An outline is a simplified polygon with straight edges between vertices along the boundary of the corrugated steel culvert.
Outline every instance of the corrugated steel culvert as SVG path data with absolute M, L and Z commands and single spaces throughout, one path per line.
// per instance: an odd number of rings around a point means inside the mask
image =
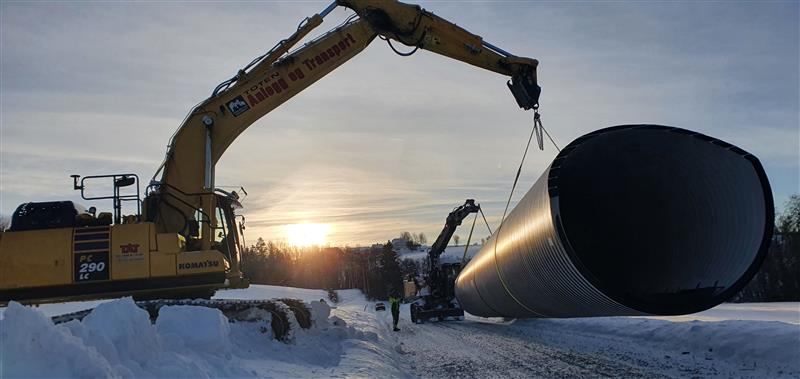
M 565 147 L 456 280 L 456 294 L 465 311 L 478 316 L 529 317 L 574 317 L 653 314 L 668 315 L 693 313 L 710 308 L 726 300 L 747 284 L 763 262 L 772 233 L 774 212 L 770 187 L 762 166 L 756 157 L 728 143 L 684 129 L 653 125 L 624 125 L 600 130 L 579 138 Z

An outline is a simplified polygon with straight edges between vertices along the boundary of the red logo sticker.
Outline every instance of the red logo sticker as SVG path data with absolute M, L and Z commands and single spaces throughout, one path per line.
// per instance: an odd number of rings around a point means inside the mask
M 125 245 L 120 245 L 121 252 L 124 254 L 133 253 L 137 253 L 140 245 L 138 244 L 129 244 Z

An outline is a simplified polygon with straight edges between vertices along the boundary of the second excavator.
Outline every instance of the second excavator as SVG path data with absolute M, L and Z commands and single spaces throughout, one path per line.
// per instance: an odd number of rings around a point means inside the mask
M 441 257 L 458 227 L 467 216 L 480 211 L 480 205 L 475 203 L 475 199 L 467 199 L 464 204 L 457 207 L 447 216 L 443 229 L 428 252 L 427 270 L 424 280 L 424 286 L 417 286 L 414 280 L 414 287 L 423 287 L 418 289 L 417 293 L 424 291 L 424 293 L 406 300 L 410 302 L 410 317 L 413 323 L 422 323 L 427 320 L 434 319 L 441 321 L 445 319 L 463 318 L 464 312 L 455 296 L 455 281 L 461 270 L 463 262 L 457 263 L 442 263 Z M 465 249 L 469 246 L 468 240 Z

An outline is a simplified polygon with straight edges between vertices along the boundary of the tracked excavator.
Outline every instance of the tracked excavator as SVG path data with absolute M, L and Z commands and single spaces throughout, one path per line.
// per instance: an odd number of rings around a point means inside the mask
M 454 24 L 418 6 L 390 0 L 337 0 L 317 14 L 302 20 L 296 31 L 213 89 L 210 96 L 192 109 L 170 140 L 165 158 L 141 196 L 138 177 L 132 173 L 81 177 L 73 174 L 73 186 L 85 200 L 112 200 L 114 213 L 87 211 L 70 201 L 32 202 L 20 205 L 13 215 L 10 229 L 0 235 L 0 302 L 40 303 L 123 296 L 145 299 L 209 298 L 217 289 L 246 288 L 249 282 L 242 273 L 243 226 L 234 210 L 239 207 L 239 193 L 215 188 L 215 164 L 230 145 L 246 128 L 362 51 L 377 37 L 386 41 L 396 53 L 395 43 L 433 52 L 510 78 L 507 84 L 518 105 L 525 110 L 536 109 L 541 89 L 537 82 L 537 60 L 513 55 Z M 293 50 L 338 5 L 356 12 L 340 25 Z M 90 194 L 90 183 L 110 181 L 112 192 L 102 196 Z M 123 215 L 124 204 L 134 214 Z
M 428 269 L 425 280 L 425 293 L 412 299 L 410 307 L 410 317 L 413 323 L 422 323 L 431 319 L 442 320 L 463 318 L 464 312 L 455 296 L 455 281 L 461 269 L 461 263 L 442 263 L 440 259 L 457 228 L 467 216 L 480 211 L 480 205 L 475 203 L 475 199 L 467 199 L 464 204 L 457 207 L 447 216 L 443 229 L 431 247 L 428 253 Z

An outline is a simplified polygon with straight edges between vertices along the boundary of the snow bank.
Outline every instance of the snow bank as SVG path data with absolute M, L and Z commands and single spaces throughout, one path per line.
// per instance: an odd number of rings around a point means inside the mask
M 741 320 L 766 321 L 778 321 L 793 324 L 800 324 L 800 303 L 796 302 L 775 302 L 771 303 L 725 303 L 708 310 L 694 314 L 677 316 L 648 316 L 648 318 L 675 321 L 691 321 L 695 320 L 706 321 Z
M 40 312 L 25 307 L 13 302 L 8 305 L 0 324 L 0 369 L 4 376 L 19 377 L 61 377 L 66 376 L 107 377 L 114 376 L 114 370 L 109 361 L 93 348 L 88 348 L 79 337 L 74 336 L 68 328 L 55 328 L 50 319 Z
M 231 348 L 231 342 L 229 338 L 231 330 L 227 318 L 217 309 L 194 306 L 169 306 L 160 310 L 156 323 L 156 331 L 176 350 L 187 349 L 210 353 L 228 353 Z M 191 323 L 186 322 L 191 319 Z
M 12 303 L 4 310 L 0 325 L 0 371 L 4 377 L 313 377 L 346 376 L 401 376 L 392 357 L 392 348 L 381 340 L 376 333 L 356 330 L 341 317 L 331 315 L 331 308 L 319 300 L 311 303 L 313 326 L 309 329 L 294 329 L 292 342 L 288 344 L 271 339 L 271 333 L 262 331 L 269 323 L 229 322 L 219 310 L 193 306 L 163 306 L 155 325 L 151 324 L 147 312 L 137 307 L 129 297 L 100 304 L 84 320 L 55 325 L 41 310 Z M 284 290 L 267 297 L 293 297 Z M 268 294 L 270 289 L 256 288 L 257 293 Z
M 101 304 L 81 322 L 75 321 L 55 326 L 50 319 L 38 310 L 11 303 L 0 321 L 2 359 L 0 369 L 6 377 L 153 377 L 157 376 L 184 377 L 238 376 L 244 373 L 233 367 L 228 367 L 217 353 L 208 354 L 209 347 L 193 350 L 186 347 L 197 347 L 198 337 L 185 338 L 188 333 L 176 334 L 172 325 L 179 325 L 199 332 L 200 337 L 209 335 L 208 328 L 214 324 L 206 309 L 179 309 L 161 308 L 167 314 L 166 334 L 161 334 L 159 328 L 151 324 L 147 312 L 137 307 L 130 297 Z M 207 341 L 211 347 L 224 346 L 226 338 L 222 338 L 222 346 L 216 341 Z M 179 323 L 174 323 L 179 315 L 183 315 Z
M 325 290 L 275 286 L 265 285 L 252 285 L 246 289 L 220 290 L 216 292 L 214 299 L 230 299 L 257 300 L 279 298 L 289 298 L 298 299 L 306 302 L 317 301 L 321 299 L 328 301 L 328 296 Z

